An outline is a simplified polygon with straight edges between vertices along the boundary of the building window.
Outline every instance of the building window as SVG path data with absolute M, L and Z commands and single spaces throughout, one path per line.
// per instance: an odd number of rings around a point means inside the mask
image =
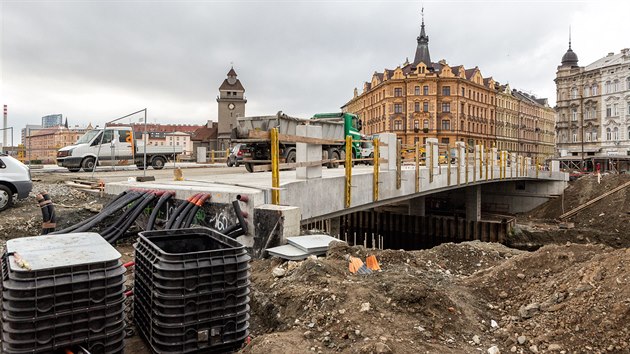
M 394 104 L 394 113 L 402 113 L 402 105 L 403 104 L 398 103 Z
M 450 103 L 448 102 L 443 102 L 442 105 L 442 112 L 450 112 Z
M 424 87 L 423 85 L 423 95 L 429 95 L 429 86 L 425 85 Z
M 626 90 L 630 90 L 630 78 L 629 76 L 626 80 Z
M 461 89 L 462 94 L 461 95 L 462 97 L 465 96 L 465 89 L 463 86 Z M 630 82 L 630 77 L 629 80 Z
M 609 141 L 611 140 L 611 132 L 610 128 L 607 128 L 606 131 L 606 140 Z
M 423 112 L 428 112 L 429 110 L 429 103 L 425 101 L 424 103 L 423 101 Z
M 592 95 L 597 95 L 598 93 L 598 87 L 597 85 L 593 85 L 591 91 L 592 91 Z
M 610 81 L 609 81 L 605 83 L 605 91 L 608 95 L 609 92 L 610 94 L 612 90 L 612 86 Z
M 419 94 L 420 96 L 420 86 L 415 86 L 414 90 L 414 94 L 418 96 Z
M 445 96 L 450 96 L 450 86 L 444 86 L 442 89 L 442 95 Z
M 576 133 L 572 133 L 572 142 L 575 142 L 573 143 L 577 142 L 577 135 Z
M 395 88 L 394 91 L 394 96 L 397 97 L 401 97 L 402 95 L 402 88 Z
M 442 120 L 442 130 L 450 130 L 450 120 Z
M 417 129 L 415 130 L 419 129 L 419 120 L 414 120 L 414 129 Z
M 572 121 L 577 121 L 577 110 L 578 109 L 574 108 L 572 110 Z
M 613 131 L 613 137 L 615 141 L 618 141 L 619 139 L 619 131 L 617 127 L 615 127 Z
M 589 132 L 587 132 L 586 137 L 586 141 L 589 142 L 591 141 L 591 133 Z
M 394 129 L 397 130 L 402 130 L 402 121 L 400 120 L 395 120 L 394 125 Z
M 614 103 L 616 104 L 613 104 L 613 116 L 618 116 L 618 104 Z
M 592 112 L 591 116 L 592 118 L 596 118 L 597 116 L 597 114 L 596 107 L 594 107 L 592 108 Z
M 610 105 L 607 105 L 606 108 L 606 117 L 611 117 L 612 115 L 612 109 Z
M 442 144 L 446 144 L 448 145 L 450 143 L 450 139 L 448 138 L 442 138 L 441 141 Z
M 595 129 L 592 133 L 592 139 L 593 141 L 597 141 L 598 137 L 597 139 L 597 132 Z
M 420 102 L 414 102 L 414 111 L 416 112 L 420 112 Z
M 613 92 L 617 92 L 619 91 L 618 86 L 619 88 L 619 82 L 616 80 L 615 79 L 613 86 Z
M 423 129 L 429 129 L 429 121 L 428 119 L 424 119 L 423 122 Z
M 590 92 L 589 86 L 584 86 L 584 96 L 589 96 Z
M 571 93 L 571 97 L 572 99 L 576 99 L 578 94 L 578 90 L 575 86 L 573 89 L 572 87 Z

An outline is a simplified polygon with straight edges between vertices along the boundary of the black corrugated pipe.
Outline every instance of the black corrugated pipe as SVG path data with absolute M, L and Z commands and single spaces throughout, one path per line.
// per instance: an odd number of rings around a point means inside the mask
M 132 208 L 133 212 L 126 220 L 126 222 L 114 233 L 103 237 L 110 243 L 114 243 L 127 231 L 132 224 L 144 210 L 156 197 L 156 193 L 148 193 L 139 205 L 134 208 Z
M 171 226 L 172 229 L 176 229 L 180 228 L 182 224 L 185 220 L 190 212 L 196 205 L 199 199 L 202 195 L 201 193 L 197 193 L 190 201 L 190 202 L 183 211 L 180 215 Z
M 116 221 L 100 233 L 102 237 L 107 239 L 108 235 L 115 233 L 125 222 L 130 215 L 133 214 L 134 210 L 140 205 L 149 197 L 153 195 L 151 192 L 146 192 L 143 197 L 135 201 L 132 205 L 128 207 L 120 217 L 118 217 Z
M 193 197 L 189 197 L 178 206 L 176 210 L 174 210 L 168 221 L 165 226 L 164 229 L 171 229 L 173 224 L 177 218 L 183 210 L 185 208 L 189 205 L 190 201 L 194 196 Z
M 154 229 L 155 225 L 155 222 L 159 213 L 159 211 L 167 202 L 173 195 L 171 192 L 165 192 L 160 198 L 156 204 L 148 220 L 147 224 L 146 231 L 150 231 Z
M 48 234 L 54 231 L 56 226 L 56 218 L 53 203 L 48 194 L 44 191 L 36 196 L 36 199 L 41 209 L 42 215 L 42 235 Z
M 121 208 L 139 198 L 143 194 L 137 191 L 133 191 L 128 193 L 123 197 L 117 199 L 116 203 L 110 203 L 107 207 L 102 209 L 99 213 L 93 216 L 67 228 L 62 230 L 56 231 L 50 234 L 59 234 L 75 232 L 81 232 L 81 230 L 77 231 L 77 229 L 82 228 L 88 224 L 92 225 L 82 231 L 88 230 L 107 217 L 111 214 L 121 209 Z
M 211 196 L 210 194 L 203 194 L 198 200 L 196 204 L 193 208 L 189 213 L 185 220 L 180 226 L 182 228 L 189 228 L 192 223 L 197 212 L 205 203 Z

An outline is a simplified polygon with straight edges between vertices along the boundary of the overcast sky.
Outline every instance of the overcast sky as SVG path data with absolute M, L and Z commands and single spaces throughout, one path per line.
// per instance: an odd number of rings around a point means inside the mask
M 423 1 L 115 1 L 56 1 L 0 0 L 0 103 L 9 105 L 9 124 L 18 130 L 27 123 L 39 124 L 43 115 L 61 113 L 74 125 L 98 124 L 146 107 L 150 122 L 203 124 L 208 120 L 217 120 L 217 90 L 232 63 L 247 91 L 246 115 L 273 114 L 281 109 L 292 115 L 307 117 L 316 112 L 335 111 L 352 97 L 353 88 L 371 79 L 372 72 L 395 67 L 414 55 L 420 24 L 420 9 L 424 3 L 426 28 L 432 61 L 446 59 L 450 65 L 478 66 L 483 75 L 555 102 L 554 73 L 568 45 L 568 27 L 572 26 L 573 48 L 584 66 L 607 54 L 630 46 L 628 23 L 630 1 Z

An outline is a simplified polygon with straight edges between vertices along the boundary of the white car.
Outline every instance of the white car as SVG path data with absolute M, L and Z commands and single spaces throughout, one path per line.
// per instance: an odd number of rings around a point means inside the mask
M 30 170 L 27 166 L 14 158 L 3 153 L 0 153 L 0 212 L 12 206 L 15 195 L 19 199 L 23 199 L 28 196 L 32 189 L 32 184 Z

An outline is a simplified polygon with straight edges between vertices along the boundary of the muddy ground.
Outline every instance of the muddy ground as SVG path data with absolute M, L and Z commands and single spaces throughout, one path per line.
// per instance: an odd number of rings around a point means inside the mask
M 519 225 L 507 244 L 529 245 L 533 252 L 518 250 L 504 245 L 476 242 L 443 245 L 423 251 L 371 250 L 338 244 L 324 257 L 297 262 L 283 262 L 277 259 L 256 260 L 252 262 L 251 326 L 251 342 L 242 353 L 537 353 L 630 353 L 630 248 L 627 191 L 622 191 L 601 201 L 570 219 L 576 226 L 571 230 L 560 230 L 555 219 L 566 211 L 630 179 L 624 176 L 605 176 L 600 185 L 594 177 L 586 177 L 571 183 L 564 196 L 553 200 L 528 214 L 518 216 Z M 107 199 L 92 193 L 85 193 L 63 185 L 65 179 L 51 175 L 36 175 L 35 191 L 47 190 L 57 205 L 59 229 L 93 215 Z M 41 213 L 32 197 L 0 215 L 0 238 L 4 240 L 15 237 L 40 234 Z M 364 259 L 369 254 L 376 254 L 383 270 L 367 276 L 351 275 L 344 257 L 347 253 Z M 126 352 L 140 354 L 149 352 L 131 324 Z M 133 258 L 132 240 L 117 245 L 125 261 Z M 128 300 L 130 320 L 133 315 L 133 297 Z M 132 272 L 127 285 L 132 288 Z

